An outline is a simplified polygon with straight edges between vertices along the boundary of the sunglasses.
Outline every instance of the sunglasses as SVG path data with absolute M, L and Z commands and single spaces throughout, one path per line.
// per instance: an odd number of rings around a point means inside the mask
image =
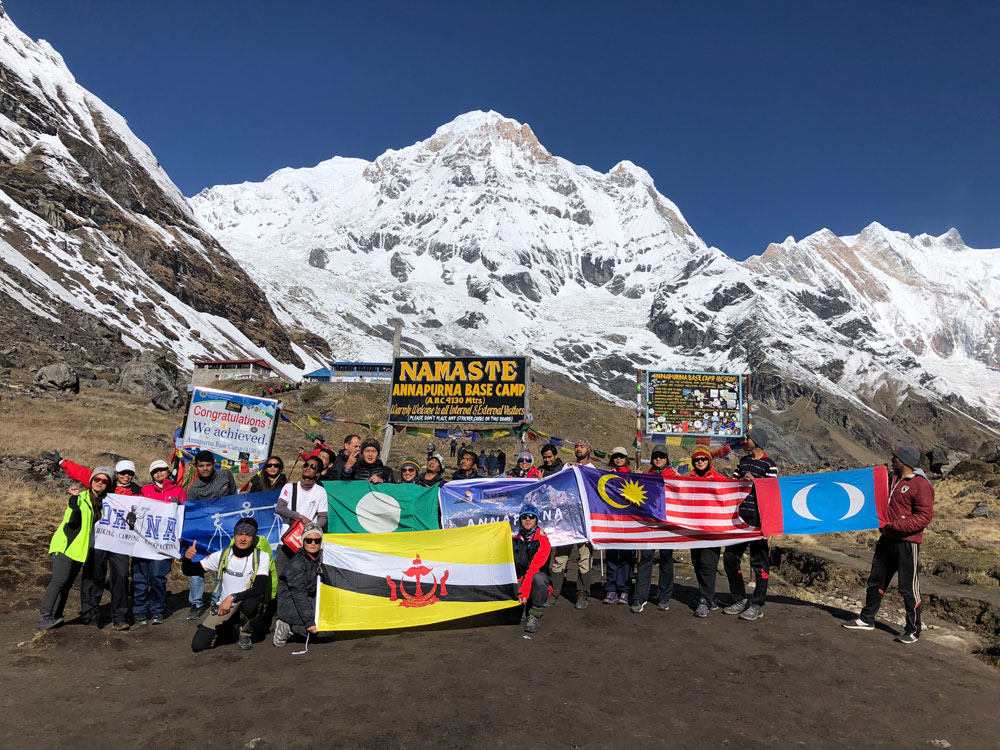
M 695 463 L 708 462 L 709 459 L 705 457 L 698 457 L 691 460 Z
M 314 471 L 319 471 L 321 470 L 320 466 L 312 463 L 308 463 L 303 465 L 303 470 L 308 469 Z
M 415 472 L 418 470 L 417 469 L 413 467 L 407 466 L 408 467 L 403 467 L 402 471 L 405 472 Z
M 520 516 L 520 519 L 526 519 L 537 520 L 537 516 L 533 514 L 524 514 Z
M 531 461 L 531 459 L 527 458 L 519 458 L 518 461 L 518 463 L 524 462 L 526 463 L 530 463 Z
M 108 484 L 110 480 L 106 478 L 101 477 L 97 477 L 92 480 L 92 483 L 107 484 Z
M 120 471 L 116 473 L 120 474 L 118 475 L 130 476 L 134 476 L 136 472 L 132 471 Z
M 321 538 L 307 538 L 303 540 L 303 543 L 308 544 L 321 544 L 322 540 Z
M 265 468 L 278 468 L 278 469 L 282 468 L 280 464 L 272 463 L 268 463 L 270 464 L 265 464 Z

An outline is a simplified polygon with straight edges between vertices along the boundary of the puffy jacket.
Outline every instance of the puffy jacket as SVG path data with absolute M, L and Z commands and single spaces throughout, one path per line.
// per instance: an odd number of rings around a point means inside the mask
M 564 463 L 558 456 L 551 466 L 546 466 L 544 463 L 539 466 L 539 471 L 542 477 L 547 477 L 559 472 L 564 468 Z
M 527 471 L 515 468 L 508 472 L 507 472 L 506 476 L 510 478 L 522 478 L 541 479 L 542 475 L 537 467 L 532 466 Z
M 551 544 L 541 527 L 536 525 L 536 529 L 530 539 L 525 537 L 518 523 L 518 532 L 513 539 L 515 568 L 519 583 L 518 596 L 527 598 L 530 594 L 533 576 L 542 570 L 548 561 L 551 551 Z
M 378 476 L 385 482 L 391 483 L 395 481 L 393 471 L 382 463 L 381 459 L 376 459 L 374 463 L 369 464 L 359 459 L 352 468 L 351 471 L 345 468 L 342 474 L 343 481 L 358 480 L 368 481 L 372 476 Z
M 61 553 L 77 562 L 84 563 L 92 546 L 94 524 L 100 519 L 102 511 L 101 497 L 91 499 L 91 491 L 87 489 L 74 496 L 70 496 L 65 513 L 50 542 L 49 554 Z
M 935 493 L 933 487 L 922 471 L 918 469 L 908 478 L 891 477 L 888 507 L 889 521 L 882 529 L 882 533 L 888 538 L 918 543 L 923 542 L 923 531 L 932 521 Z
M 163 502 L 174 503 L 180 504 L 186 502 L 187 497 L 183 488 L 171 480 L 167 478 L 161 488 L 153 482 L 146 484 L 142 489 L 141 493 L 143 497 Z
M 315 606 L 317 586 L 317 577 L 322 567 L 320 561 L 313 561 L 304 549 L 300 549 L 287 564 L 279 575 L 277 594 L 277 617 L 291 625 L 300 625 L 307 628 L 316 624 L 315 619 Z

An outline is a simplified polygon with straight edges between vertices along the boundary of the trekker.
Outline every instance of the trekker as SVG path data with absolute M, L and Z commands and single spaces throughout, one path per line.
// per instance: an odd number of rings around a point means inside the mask
M 543 613 L 543 608 L 551 591 L 549 578 L 544 569 L 549 558 L 551 546 L 546 535 L 539 525 L 539 511 L 533 504 L 525 504 L 520 508 L 517 532 L 513 541 L 515 567 L 519 585 L 518 592 L 518 600 L 522 605 L 528 605 L 521 618 L 526 633 L 536 633 L 540 628 L 540 618 Z
M 237 487 L 231 471 L 217 471 L 215 467 L 215 456 L 210 451 L 202 450 L 196 454 L 194 462 L 197 475 L 187 489 L 187 501 L 193 501 L 219 498 L 237 494 Z M 196 620 L 204 614 L 208 607 L 204 600 L 205 581 L 202 569 L 197 566 L 182 563 L 182 572 L 189 577 L 190 584 L 189 593 L 190 608 L 187 619 Z
M 326 528 L 328 515 L 328 501 L 326 489 L 315 480 L 321 469 L 322 463 L 319 457 L 315 456 L 306 460 L 303 465 L 301 478 L 298 482 L 286 484 L 282 489 L 276 504 L 275 512 L 282 520 L 278 539 L 283 537 L 293 523 L 300 520 L 305 524 L 316 523 L 321 529 Z M 279 544 L 274 554 L 277 571 L 279 576 L 294 554 L 285 544 Z
M 721 547 L 709 547 L 691 549 L 692 566 L 694 569 L 699 590 L 699 597 L 694 614 L 698 617 L 707 617 L 710 611 L 716 611 L 719 607 L 715 591 L 718 564 L 721 551 Z M 703 447 L 697 447 L 692 451 L 691 460 L 692 470 L 686 478 L 707 481 L 728 481 L 727 478 L 715 471 L 712 464 L 712 456 L 710 451 Z
M 472 451 L 468 449 L 459 454 L 459 468 L 452 474 L 452 481 L 467 479 L 481 478 L 482 476 L 477 470 L 477 455 Z
M 434 454 L 428 461 L 423 473 L 418 478 L 417 483 L 425 487 L 429 487 L 438 484 L 445 484 L 444 471 L 444 462 L 443 457 L 439 454 Z
M 436 451 L 436 447 L 433 442 L 429 442 L 427 446 L 427 458 L 429 459 Z
M 173 559 L 149 559 L 134 557 L 132 561 L 132 573 L 134 590 L 132 611 L 135 625 L 140 628 L 149 624 L 151 614 L 153 626 L 163 624 L 167 589 L 167 578 L 172 566 Z M 167 503 L 185 503 L 186 495 L 184 489 L 169 479 L 169 466 L 166 461 L 157 460 L 150 463 L 149 472 L 151 481 L 144 486 L 141 493 L 143 497 Z
M 308 451 L 302 451 L 299 456 L 304 460 L 316 456 L 320 449 L 327 447 L 323 435 L 319 434 L 316 434 L 313 439 L 312 449 Z
M 479 473 L 483 476 L 488 476 L 487 472 L 488 458 L 488 451 L 483 451 L 478 457 L 477 465 Z
M 334 461 L 330 479 L 333 480 L 341 480 L 346 478 L 342 474 L 347 461 L 351 456 L 355 456 L 355 462 L 360 454 L 361 444 L 361 437 L 355 434 L 351 434 L 344 437 L 343 448 L 339 451 Z
M 97 467 L 91 473 L 85 490 L 71 489 L 66 511 L 50 542 L 49 550 L 53 563 L 53 572 L 42 599 L 37 626 L 38 630 L 46 630 L 62 624 L 65 604 L 74 580 L 81 569 L 85 569 L 84 576 L 90 576 L 92 583 L 85 587 L 81 582 L 81 619 L 84 624 L 98 624 L 97 611 L 104 588 L 94 579 L 92 549 L 94 524 L 101 518 L 103 501 L 113 480 L 114 470 L 110 467 Z
M 506 474 L 507 477 L 516 478 L 524 478 L 541 479 L 541 473 L 538 468 L 532 466 L 533 460 L 532 454 L 528 451 L 523 451 L 518 455 L 516 464 L 514 468 Z
M 250 650 L 253 644 L 252 637 L 255 627 L 265 611 L 271 588 L 270 570 L 271 556 L 261 546 L 257 534 L 258 526 L 255 518 L 247 517 L 237 521 L 233 531 L 233 544 L 209 555 L 196 564 L 204 570 L 216 572 L 219 602 L 198 626 L 191 643 L 192 651 L 198 652 L 218 646 L 220 637 L 231 637 L 232 631 L 238 627 L 238 640 L 241 650 Z M 185 552 L 185 558 L 190 561 L 196 553 L 196 547 L 193 543 Z
M 501 447 L 497 452 L 498 474 L 503 475 L 506 469 L 507 456 Z
M 420 468 L 418 463 L 410 458 L 402 462 L 400 466 L 400 478 L 399 483 L 412 484 L 418 484 L 418 475 Z
M 348 457 L 345 463 L 341 479 L 346 480 L 364 480 L 373 484 L 394 482 L 393 472 L 390 468 L 385 466 L 379 457 L 381 448 L 379 441 L 373 438 L 368 438 L 361 443 L 360 459 L 356 454 Z
M 889 521 L 881 530 L 881 535 L 875 547 L 870 575 L 868 579 L 865 605 L 856 619 L 844 624 L 846 628 L 858 630 L 872 630 L 885 592 L 895 574 L 898 578 L 898 588 L 905 607 L 905 630 L 895 637 L 895 641 L 904 644 L 916 643 L 921 633 L 921 601 L 919 583 L 919 553 L 924 531 L 933 519 L 935 491 L 924 472 L 918 468 L 921 453 L 915 445 L 901 445 L 893 453 L 891 460 L 892 475 L 890 481 L 888 507 Z
M 456 439 L 452 438 L 450 442 L 450 457 L 456 457 L 457 451 L 457 447 L 458 443 Z
M 543 446 L 540 452 L 541 458 L 541 465 L 538 470 L 543 478 L 547 477 L 559 472 L 564 468 L 564 464 L 557 454 L 557 447 L 549 442 Z
M 486 455 L 486 470 L 487 476 L 494 476 L 497 474 L 498 466 L 498 462 L 496 454 L 496 451 L 489 451 Z
M 283 471 L 283 460 L 278 456 L 272 455 L 265 462 L 262 470 L 255 475 L 250 482 L 248 492 L 252 493 L 257 492 L 262 492 L 281 489 L 288 481 Z
M 634 552 L 630 550 L 616 549 L 608 549 L 605 554 L 606 568 L 604 603 L 611 604 L 617 603 L 627 605 L 629 599 L 628 588 L 632 564 L 635 558 Z M 615 447 L 612 452 L 609 463 L 611 470 L 617 473 L 631 473 L 628 463 L 627 450 L 623 447 Z
M 284 647 L 292 635 L 304 638 L 313 635 L 323 635 L 318 632 L 315 614 L 317 579 L 322 567 L 322 553 L 323 529 L 315 524 L 307 524 L 302 535 L 302 546 L 279 575 L 277 594 L 277 618 L 274 629 L 273 642 L 275 646 Z
M 655 550 L 639 550 L 635 589 L 630 612 L 639 614 L 643 611 L 648 598 L 651 582 Z M 661 611 L 669 611 L 669 603 L 672 596 L 674 580 L 674 561 L 672 549 L 659 549 L 659 569 L 657 609 Z M 651 455 L 651 469 L 648 473 L 668 478 L 680 476 L 667 463 L 668 456 L 665 449 L 655 448 Z
M 321 470 L 317 477 L 317 481 L 338 481 L 338 476 L 336 466 L 335 467 L 337 455 L 331 448 L 321 448 L 315 457 L 320 459 L 322 466 Z
M 739 615 L 741 619 L 750 621 L 762 618 L 769 577 L 769 547 L 766 539 L 726 546 L 723 561 L 734 603 L 722 610 L 727 614 Z M 745 454 L 741 457 L 734 475 L 734 479 L 777 478 L 778 472 L 776 464 L 764 451 L 768 441 L 768 434 L 762 428 L 756 427 L 748 432 L 743 440 Z M 761 524 L 755 489 L 751 490 L 739 507 L 739 515 L 747 524 L 759 528 Z M 742 557 L 749 550 L 750 563 L 755 579 L 754 593 L 748 600 L 740 566 Z
M 574 448 L 575 461 L 567 465 L 593 466 L 592 449 L 590 442 L 585 437 L 575 441 Z

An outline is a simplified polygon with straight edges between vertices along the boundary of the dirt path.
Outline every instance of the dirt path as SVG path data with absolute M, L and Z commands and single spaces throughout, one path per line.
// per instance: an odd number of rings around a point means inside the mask
M 314 646 L 302 657 L 263 641 L 247 654 L 232 646 L 194 656 L 189 649 L 192 626 L 178 608 L 162 626 L 117 633 L 73 624 L 51 632 L 31 645 L 16 645 L 32 636 L 35 612 L 22 611 L 0 616 L 4 689 L 0 698 L 0 747 L 183 746 L 281 748 L 290 746 L 356 748 L 621 748 L 641 746 L 771 748 L 944 747 L 995 748 L 1000 727 L 998 673 L 976 659 L 924 640 L 909 648 L 892 642 L 892 631 L 850 632 L 839 626 L 848 613 L 779 596 L 767 604 L 765 619 L 751 624 L 716 612 L 704 621 L 690 616 L 694 595 L 679 566 L 682 583 L 669 613 L 650 606 L 638 616 L 621 606 L 596 603 L 579 613 L 566 600 L 545 614 L 542 631 L 528 640 L 518 626 L 497 618 L 476 628 L 457 623 L 435 629 L 353 637 Z

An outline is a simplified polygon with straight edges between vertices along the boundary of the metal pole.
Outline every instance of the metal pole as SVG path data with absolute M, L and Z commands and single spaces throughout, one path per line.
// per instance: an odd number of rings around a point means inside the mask
M 387 423 L 383 429 L 382 442 L 382 448 L 380 457 L 383 463 L 388 467 L 391 448 L 392 437 L 394 432 L 392 425 Z M 393 358 L 394 360 L 400 357 L 402 326 L 402 321 L 396 321 L 393 339 Z

